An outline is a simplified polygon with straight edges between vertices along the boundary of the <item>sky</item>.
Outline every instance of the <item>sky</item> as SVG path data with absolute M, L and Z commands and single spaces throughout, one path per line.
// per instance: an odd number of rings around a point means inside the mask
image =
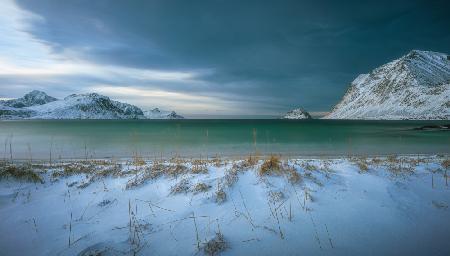
M 96 92 L 147 109 L 157 107 L 187 115 L 201 114 L 214 116 L 229 115 L 277 115 L 297 107 L 302 107 L 312 113 L 327 112 L 339 101 L 354 78 L 415 49 L 450 53 L 450 1 L 383 0 L 379 1 L 302 1 L 260 1 L 210 0 L 206 1 L 164 0 L 157 1 L 145 0 L 116 1 L 112 0 L 1 0 L 0 8 L 0 98 L 16 98 L 36 88 L 60 99 L 72 93 Z

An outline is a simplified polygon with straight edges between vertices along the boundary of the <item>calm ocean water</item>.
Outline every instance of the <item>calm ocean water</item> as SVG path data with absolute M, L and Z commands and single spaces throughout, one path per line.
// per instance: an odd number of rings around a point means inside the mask
M 171 157 L 177 155 L 185 157 L 226 156 L 242 156 L 257 152 L 261 154 L 280 153 L 287 156 L 305 156 L 361 154 L 365 155 L 384 154 L 411 154 L 450 153 L 450 131 L 422 131 L 412 129 L 425 125 L 447 123 L 431 121 L 348 121 L 326 120 L 274 120 L 50 120 L 0 121 L 0 139 L 3 143 L 1 153 L 3 158 L 10 158 L 11 152 L 14 159 L 47 159 L 51 155 L 53 159 L 60 158 L 76 158 L 129 157 L 136 154 L 146 157 Z

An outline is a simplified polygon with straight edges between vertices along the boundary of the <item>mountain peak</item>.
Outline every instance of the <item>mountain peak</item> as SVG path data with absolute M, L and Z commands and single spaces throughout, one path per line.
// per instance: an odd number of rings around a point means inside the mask
M 340 119 L 450 119 L 450 62 L 447 54 L 428 51 L 413 50 L 404 56 L 375 69 L 368 74 L 360 75 L 352 82 L 350 87 L 340 103 L 335 106 L 330 114 L 325 118 Z
M 22 97 L 20 98 L 9 100 L 1 102 L 2 105 L 17 108 L 32 107 L 30 106 L 42 105 L 51 102 L 56 101 L 57 99 L 46 94 L 45 92 L 37 90 L 33 90 Z
M 76 98 L 84 98 L 95 99 L 102 98 L 109 99 L 109 97 L 102 95 L 101 95 L 97 93 L 84 93 L 82 94 L 72 94 L 66 97 L 65 99 Z
M 447 54 L 431 51 L 419 50 L 416 49 L 412 50 L 407 54 L 403 57 L 409 58 L 424 57 L 424 56 L 429 57 L 433 57 L 431 56 L 438 57 L 446 57 L 447 55 Z
M 95 93 L 88 93 L 84 94 L 72 94 L 66 97 L 62 100 L 39 106 L 28 108 L 40 114 L 35 118 L 52 119 L 135 119 L 144 118 L 142 110 L 136 106 L 112 100 L 108 97 Z
M 412 63 L 418 63 L 422 62 L 426 63 L 437 62 L 442 62 L 444 63 L 448 61 L 448 55 L 443 53 L 435 52 L 431 51 L 415 50 L 410 51 L 410 52 L 399 59 L 400 61 L 404 61 Z
M 24 97 L 28 95 L 31 96 L 41 95 L 48 96 L 45 92 L 38 90 L 32 90 L 32 91 L 24 95 Z
M 447 54 L 429 51 L 413 50 L 399 60 L 400 64 L 405 67 L 407 74 L 408 75 L 415 80 L 415 85 L 421 85 L 434 86 L 449 83 L 450 79 L 450 62 Z M 399 71 L 399 76 L 401 73 Z

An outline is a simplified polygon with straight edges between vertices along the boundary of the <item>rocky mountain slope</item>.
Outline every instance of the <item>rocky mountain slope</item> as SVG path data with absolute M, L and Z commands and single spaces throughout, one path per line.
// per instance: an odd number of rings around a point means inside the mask
M 49 96 L 43 92 L 38 91 L 34 91 L 19 99 L 4 101 L 0 102 L 0 119 L 143 119 L 156 118 L 165 119 L 180 118 L 174 111 L 172 115 L 161 116 L 155 117 L 145 116 L 143 112 L 140 108 L 133 105 L 112 100 L 108 97 L 96 93 L 80 94 L 73 94 L 68 96 L 61 100 Z
M 283 119 L 311 119 L 311 115 L 307 112 L 301 108 L 297 108 L 299 109 L 295 109 L 288 112 L 281 118 Z
M 447 54 L 425 51 L 414 50 L 404 56 L 377 68 L 370 73 L 360 75 L 352 82 L 350 87 L 342 99 L 325 118 L 330 119 L 386 119 L 390 120 L 403 119 L 427 120 L 436 119 L 450 119 L 450 60 Z

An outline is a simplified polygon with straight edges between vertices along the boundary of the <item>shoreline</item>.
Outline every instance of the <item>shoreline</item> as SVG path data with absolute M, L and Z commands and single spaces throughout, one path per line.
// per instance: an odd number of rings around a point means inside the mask
M 240 161 L 250 158 L 248 157 L 255 158 L 259 160 L 263 160 L 275 156 L 283 160 L 337 160 L 357 158 L 386 158 L 390 157 L 425 158 L 450 158 L 450 153 L 446 152 L 440 153 L 417 153 L 375 154 L 338 154 L 334 155 L 326 154 L 321 155 L 315 154 L 308 155 L 306 154 L 283 154 L 279 153 L 265 154 L 252 154 L 228 155 L 192 156 L 180 156 L 176 155 L 171 157 L 155 155 L 151 156 L 145 156 L 141 155 L 117 157 L 113 156 L 109 157 L 99 157 L 87 158 L 83 157 L 75 158 L 55 158 L 50 160 L 49 158 L 34 158 L 30 160 L 29 158 L 5 158 L 0 159 L 0 163 L 40 163 L 40 164 L 52 162 L 53 163 L 89 162 L 102 161 L 106 161 L 129 162 L 136 158 L 149 163 L 154 162 L 170 162 L 175 160 L 190 161 L 205 161 L 205 162 L 218 160 L 233 161 Z

